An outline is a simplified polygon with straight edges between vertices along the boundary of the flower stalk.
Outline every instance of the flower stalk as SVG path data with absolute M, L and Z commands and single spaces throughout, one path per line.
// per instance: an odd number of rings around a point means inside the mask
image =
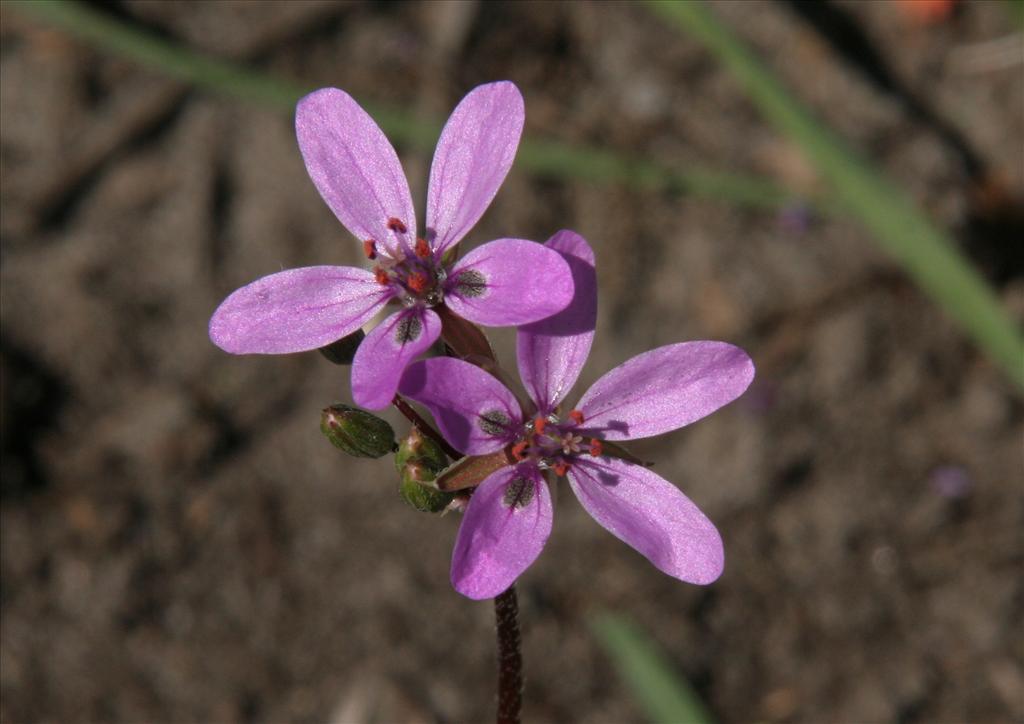
M 494 599 L 498 650 L 498 704 L 496 720 L 498 724 L 519 724 L 523 693 L 521 639 L 518 621 L 518 604 L 515 586 L 513 585 Z

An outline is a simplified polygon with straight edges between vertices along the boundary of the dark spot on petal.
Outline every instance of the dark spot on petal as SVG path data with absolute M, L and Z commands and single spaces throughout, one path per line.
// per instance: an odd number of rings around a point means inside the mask
M 410 315 L 401 319 L 395 329 L 395 339 L 398 344 L 401 345 L 414 341 L 421 335 L 423 326 L 419 317 L 415 315 Z
M 487 281 L 482 273 L 473 269 L 468 269 L 459 273 L 454 285 L 455 291 L 464 297 L 470 298 L 482 296 L 486 290 L 487 286 Z
M 525 478 L 518 478 L 513 480 L 506 486 L 503 497 L 504 505 L 509 508 L 521 509 L 527 506 L 532 500 L 535 494 L 535 485 L 533 481 Z
M 479 416 L 478 423 L 479 427 L 487 434 L 494 436 L 502 436 L 506 434 L 511 424 L 511 420 L 505 413 L 500 410 L 492 410 Z

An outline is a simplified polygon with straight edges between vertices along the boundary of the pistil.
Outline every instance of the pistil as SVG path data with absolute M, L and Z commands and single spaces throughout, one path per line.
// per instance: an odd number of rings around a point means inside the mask
M 410 291 L 417 295 L 421 295 L 428 286 L 429 282 L 427 276 L 424 272 L 418 271 L 408 275 L 406 279 L 406 285 Z

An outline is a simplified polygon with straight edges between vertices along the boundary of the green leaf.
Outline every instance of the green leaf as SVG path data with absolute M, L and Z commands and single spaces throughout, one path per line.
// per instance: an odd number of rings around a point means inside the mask
M 657 649 L 654 643 L 631 621 L 621 616 L 605 612 L 591 620 L 591 629 L 613 662 L 616 668 L 652 721 L 661 724 L 713 724 L 714 721 L 697 695 L 685 680 L 676 673 L 671 665 Z

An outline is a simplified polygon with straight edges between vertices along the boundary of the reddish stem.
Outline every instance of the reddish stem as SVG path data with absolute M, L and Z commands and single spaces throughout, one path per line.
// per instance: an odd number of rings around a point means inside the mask
M 428 423 L 402 398 L 396 394 L 391 403 L 422 433 L 431 439 L 439 445 L 448 457 L 454 461 L 460 459 L 464 456 L 456 450 Z
M 523 695 L 521 640 L 518 618 L 518 604 L 514 584 L 494 599 L 498 649 L 498 704 L 496 720 L 498 724 L 519 724 Z

